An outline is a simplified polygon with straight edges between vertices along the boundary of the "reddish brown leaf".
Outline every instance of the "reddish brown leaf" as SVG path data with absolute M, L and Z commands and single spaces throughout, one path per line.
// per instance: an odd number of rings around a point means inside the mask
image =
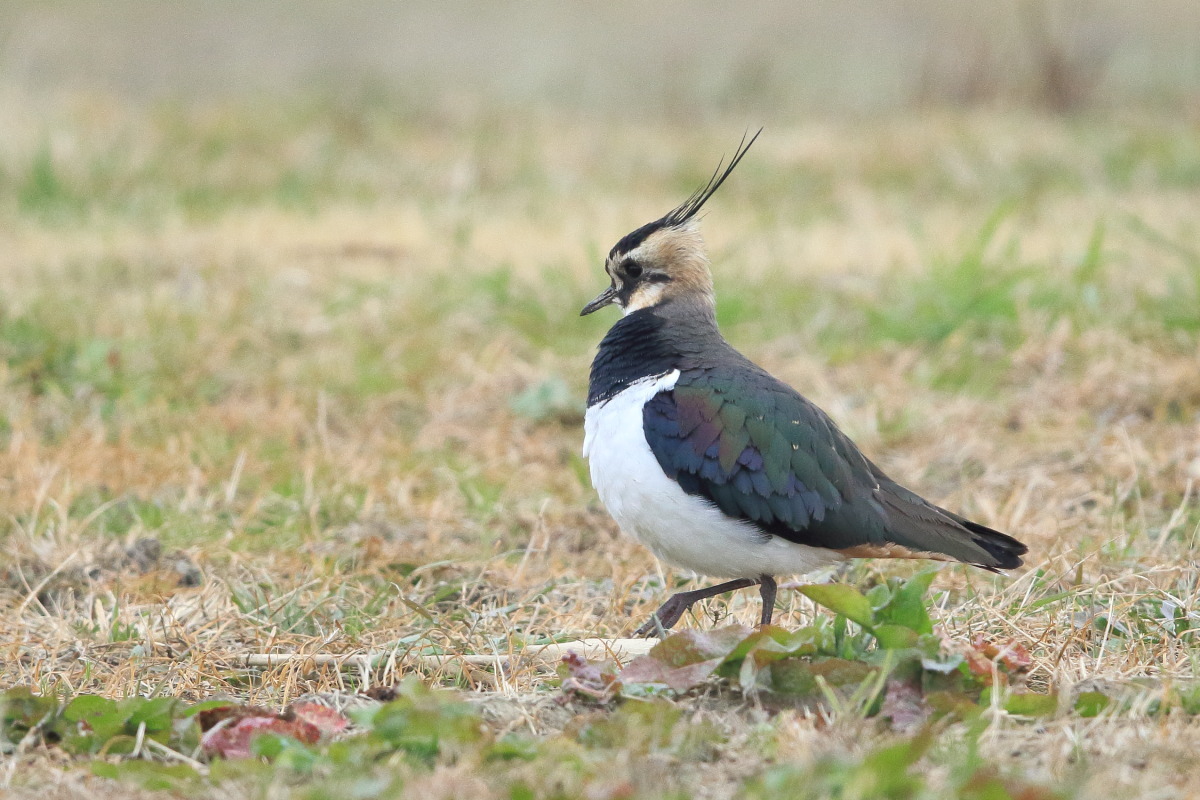
M 313 702 L 303 702 L 292 705 L 284 715 L 285 718 L 294 718 L 313 725 L 323 738 L 333 736 L 345 730 L 349 723 L 344 715 L 332 708 Z
M 278 716 L 275 712 L 261 707 L 237 704 L 231 704 L 202 710 L 195 715 L 202 731 L 206 732 L 225 720 L 232 720 L 231 725 L 242 719 L 262 717 L 272 718 Z
M 1001 660 L 1013 674 L 1023 673 L 1029 670 L 1033 662 L 1030 654 L 1025 646 L 1014 641 L 1010 641 L 1001 654 Z
M 1002 644 L 998 644 L 988 639 L 982 634 L 978 634 L 972 641 L 973 650 L 989 662 L 997 662 L 1005 668 L 1010 674 L 1018 674 L 1028 671 L 1032 664 L 1032 658 L 1027 648 L 1013 638 Z M 976 671 L 974 666 L 971 666 L 972 672 Z M 971 660 L 970 653 L 967 661 Z
M 234 721 L 228 720 L 208 731 L 203 737 L 201 742 L 204 753 L 211 757 L 234 758 L 246 758 L 250 756 L 250 744 L 255 736 L 265 733 L 273 733 L 288 736 L 307 744 L 313 744 L 319 740 L 321 732 L 315 725 L 300 719 L 286 720 L 276 715 L 269 716 L 245 717 Z
M 991 660 L 984 656 L 984 654 L 970 647 L 965 654 L 965 661 L 971 674 L 980 679 L 983 684 L 989 686 L 991 685 L 995 674 Z

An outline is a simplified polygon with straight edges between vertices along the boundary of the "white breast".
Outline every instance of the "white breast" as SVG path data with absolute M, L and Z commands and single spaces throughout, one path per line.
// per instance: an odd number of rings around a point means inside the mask
M 748 522 L 728 517 L 711 502 L 684 492 L 662 469 L 646 441 L 643 425 L 643 407 L 656 393 L 673 388 L 680 375 L 677 370 L 663 375 L 642 379 L 607 401 L 587 408 L 583 454 L 589 461 L 591 479 L 602 501 L 624 532 L 634 537 L 664 561 L 704 575 L 733 578 L 803 574 L 844 559 L 834 551 L 800 545 L 764 533 Z

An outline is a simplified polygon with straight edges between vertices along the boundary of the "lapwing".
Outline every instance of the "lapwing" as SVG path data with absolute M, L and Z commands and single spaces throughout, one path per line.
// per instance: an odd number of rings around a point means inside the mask
M 890 479 L 815 405 L 734 349 L 718 330 L 712 277 L 696 214 L 726 180 L 758 136 L 741 143 L 726 168 L 722 159 L 709 181 L 675 209 L 619 239 L 604 262 L 611 285 L 581 310 L 583 316 L 615 303 L 624 313 L 603 338 L 591 367 L 585 424 L 584 453 L 597 494 L 621 528 L 666 562 L 705 576 L 732 579 L 718 585 L 672 595 L 636 634 L 653 635 L 671 628 L 697 600 L 758 584 L 763 603 L 761 624 L 771 623 L 778 576 L 800 575 L 852 558 L 912 558 L 962 562 L 995 572 L 1019 567 L 1028 548 L 1014 538 L 935 505 Z

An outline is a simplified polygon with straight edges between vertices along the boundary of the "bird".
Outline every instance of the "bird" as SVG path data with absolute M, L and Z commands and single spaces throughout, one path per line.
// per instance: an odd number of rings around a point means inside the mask
M 623 312 L 600 342 L 590 370 L 583 451 L 594 488 L 618 526 L 663 561 L 726 583 L 673 594 L 634 635 L 663 636 L 698 600 L 757 585 L 762 599 L 761 625 L 771 624 L 779 576 L 801 575 L 854 558 L 903 558 L 961 562 L 994 572 L 1019 567 L 1028 548 L 1017 539 L 938 506 L 892 480 L 857 447 L 819 407 L 737 351 L 723 337 L 717 325 L 713 277 L 696 216 L 737 167 L 762 130 L 747 141 L 745 135 L 726 167 L 723 157 L 709 180 L 675 209 L 618 239 L 603 263 L 610 285 L 580 310 L 583 317 L 615 303 Z

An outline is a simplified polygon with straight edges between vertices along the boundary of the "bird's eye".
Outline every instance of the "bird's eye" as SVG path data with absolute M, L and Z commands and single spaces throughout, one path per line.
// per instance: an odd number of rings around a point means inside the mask
M 637 278 L 641 276 L 643 272 L 643 268 L 637 261 L 627 261 L 624 266 L 624 270 L 627 275 L 632 278 Z

